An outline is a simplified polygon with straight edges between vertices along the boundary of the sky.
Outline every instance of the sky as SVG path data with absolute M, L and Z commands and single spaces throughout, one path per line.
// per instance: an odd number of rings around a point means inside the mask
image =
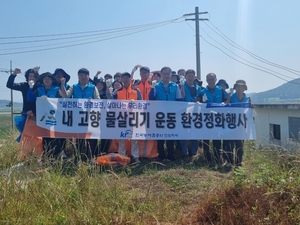
M 100 0 L 43 0 L 1 0 L 0 39 L 0 70 L 10 69 L 10 60 L 13 68 L 19 67 L 23 72 L 17 76 L 16 82 L 25 82 L 24 74 L 26 70 L 35 66 L 40 66 L 40 73 L 47 72 L 53 72 L 57 68 L 63 68 L 71 77 L 69 84 L 77 84 L 77 71 L 83 67 L 89 69 L 91 78 L 100 69 L 103 77 L 106 73 L 113 74 L 120 72 L 131 71 L 136 64 L 147 66 L 152 70 L 159 70 L 165 66 L 169 66 L 175 71 L 182 68 L 187 69 L 196 69 L 195 21 L 184 21 L 193 17 L 183 17 L 183 14 L 195 13 L 195 7 L 199 7 L 199 12 L 209 12 L 199 16 L 210 21 L 200 21 L 200 37 L 201 79 L 206 86 L 205 75 L 211 72 L 215 73 L 218 79 L 225 79 L 231 88 L 238 79 L 246 80 L 248 88 L 248 93 L 260 92 L 272 89 L 300 76 L 299 51 L 300 31 L 299 27 L 300 17 L 300 1 L 292 0 L 285 1 L 279 0 L 196 0 L 112 0 L 108 1 Z M 10 100 L 10 90 L 5 86 L 9 73 L 0 72 L 1 81 L 0 88 L 0 99 Z M 22 101 L 21 93 L 13 91 L 14 101 Z M 39 38 L 19 38 L 26 36 L 42 36 Z M 134 78 L 138 79 L 140 74 L 136 71 Z M 71 47 L 67 45 L 78 45 Z

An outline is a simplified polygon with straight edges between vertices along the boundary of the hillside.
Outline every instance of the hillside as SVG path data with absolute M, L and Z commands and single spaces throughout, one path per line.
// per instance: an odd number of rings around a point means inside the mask
M 282 85 L 278 87 L 264 92 L 256 93 L 251 96 L 252 103 L 281 103 L 296 102 L 300 102 L 300 91 L 299 93 L 300 85 L 300 78 L 293 80 Z

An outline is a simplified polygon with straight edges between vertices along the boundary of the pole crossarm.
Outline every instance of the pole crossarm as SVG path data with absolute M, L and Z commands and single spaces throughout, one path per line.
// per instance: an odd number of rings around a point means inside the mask
M 191 13 L 187 14 L 182 15 L 184 16 L 193 16 L 197 14 L 195 13 Z M 203 14 L 207 14 L 209 12 L 199 12 L 198 15 Z

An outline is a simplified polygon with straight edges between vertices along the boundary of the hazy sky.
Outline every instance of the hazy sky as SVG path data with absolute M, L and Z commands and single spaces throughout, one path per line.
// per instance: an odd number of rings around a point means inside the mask
M 188 69 L 196 69 L 195 38 L 195 23 L 191 21 L 185 21 L 184 14 L 194 13 L 196 5 L 202 11 L 206 11 L 210 14 L 200 15 L 200 18 L 209 18 L 209 22 L 200 21 L 201 45 L 201 77 L 205 84 L 205 75 L 210 72 L 215 72 L 218 79 L 225 78 L 231 87 L 237 79 L 246 79 L 248 86 L 248 92 L 260 92 L 274 88 L 284 83 L 288 80 L 299 78 L 300 72 L 291 73 L 286 69 L 281 69 L 267 64 L 265 60 L 292 69 L 300 71 L 299 56 L 300 24 L 300 1 L 294 0 L 281 1 L 283 0 L 209 0 L 203 1 L 197 0 L 113 0 L 109 1 L 99 0 L 42 0 L 1 0 L 0 69 L 9 69 L 11 59 L 13 63 L 13 68 L 18 67 L 25 72 L 29 68 L 39 65 L 41 68 L 40 72 L 53 72 L 57 68 L 64 68 L 72 77 L 69 84 L 77 83 L 77 72 L 79 68 L 86 67 L 93 77 L 97 70 L 101 70 L 102 74 L 129 71 L 137 64 L 147 65 L 152 70 L 158 70 L 165 66 L 169 66 L 176 71 L 181 68 Z M 0 91 L 0 99 L 10 99 L 10 91 L 5 86 L 9 74 L 0 73 L 1 78 Z M 26 53 L 8 54 L 12 53 L 73 45 L 89 42 L 93 43 L 71 47 Z M 61 34 L 76 33 L 71 35 L 58 35 L 35 38 L 14 38 L 6 39 L 6 37 L 16 37 Z M 14 101 L 21 101 L 20 93 L 14 91 Z M 24 72 L 16 77 L 16 82 L 24 81 Z M 245 53 L 247 51 L 259 57 L 260 61 Z M 266 73 L 245 65 L 246 64 L 270 72 Z M 163 22 L 179 18 L 174 23 Z M 165 26 L 156 27 L 152 23 L 158 23 Z M 137 71 L 135 78 L 140 77 Z M 105 30 L 101 32 L 89 32 Z M 12 42 L 24 42 L 12 44 Z M 123 36 L 130 33 L 134 34 Z

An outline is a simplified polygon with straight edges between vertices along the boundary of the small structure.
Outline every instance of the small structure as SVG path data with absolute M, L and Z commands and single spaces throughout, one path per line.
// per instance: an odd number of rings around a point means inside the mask
M 255 118 L 256 134 L 257 137 L 256 144 L 257 147 L 267 146 L 271 146 L 282 149 L 292 150 L 296 150 L 300 149 L 300 103 L 279 103 L 275 104 L 255 104 L 255 109 L 257 114 Z

